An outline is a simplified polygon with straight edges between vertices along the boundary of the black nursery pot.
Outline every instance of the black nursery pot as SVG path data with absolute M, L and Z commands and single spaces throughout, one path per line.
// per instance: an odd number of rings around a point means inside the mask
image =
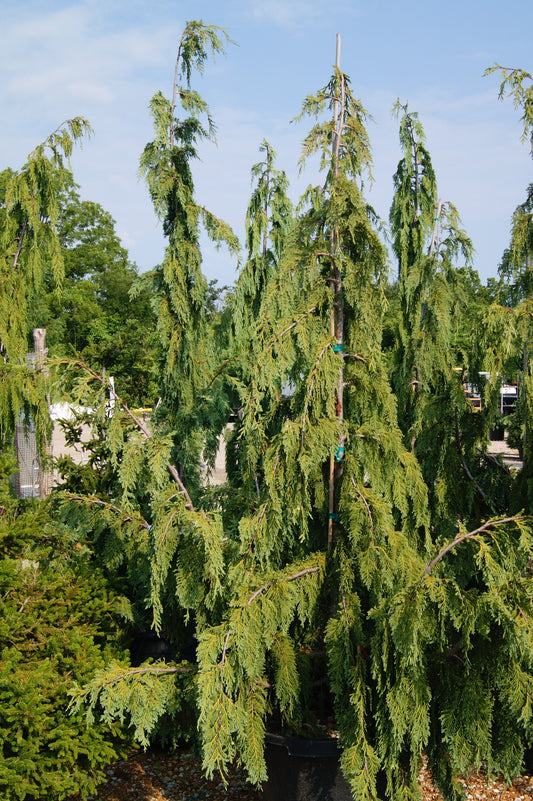
M 352 795 L 349 786 L 340 769 L 339 751 L 336 739 L 312 740 L 280 736 L 267 733 L 265 739 L 265 756 L 269 780 L 263 785 L 263 801 L 320 801 L 352 801 Z

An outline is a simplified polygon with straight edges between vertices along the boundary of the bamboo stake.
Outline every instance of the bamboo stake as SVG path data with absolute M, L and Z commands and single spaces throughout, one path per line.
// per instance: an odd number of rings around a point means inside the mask
M 336 158 L 338 154 L 338 142 L 339 138 L 338 127 L 339 105 L 338 99 L 335 99 L 334 104 L 334 133 L 332 139 L 332 148 L 334 157 Z M 341 35 L 337 32 L 336 39 L 336 69 L 339 71 L 340 67 Z

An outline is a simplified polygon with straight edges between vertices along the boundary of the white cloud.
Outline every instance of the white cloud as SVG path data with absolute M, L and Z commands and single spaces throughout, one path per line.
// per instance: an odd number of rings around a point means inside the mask
M 24 96 L 31 98 L 40 98 L 46 102 L 50 108 L 51 103 L 63 103 L 66 98 L 73 98 L 82 102 L 87 100 L 100 104 L 112 103 L 116 96 L 113 85 L 103 79 L 99 80 L 86 74 L 84 69 L 77 70 L 72 64 L 41 71 L 34 74 L 24 74 L 14 77 L 8 88 L 13 95 Z
M 35 7 L 26 13 L 23 4 L 18 4 L 18 13 L 13 14 L 12 21 L 9 27 L 9 36 L 6 41 L 11 40 L 15 46 L 16 41 L 25 40 L 38 48 L 58 38 L 64 37 L 64 42 L 68 43 L 66 36 L 76 30 L 88 28 L 90 18 L 89 9 L 82 4 L 74 5 L 60 10 L 47 9 L 45 13 L 39 14 Z
M 266 21 L 282 27 L 287 27 L 292 25 L 297 21 L 309 16 L 316 16 L 316 8 L 311 4 L 296 0 L 290 0 L 287 3 L 282 0 L 260 0 L 260 2 L 255 2 L 251 3 L 251 12 L 253 17 L 257 20 L 262 22 Z
M 350 14 L 355 13 L 353 4 L 337 0 L 331 0 L 326 4 L 320 0 L 253 0 L 249 4 L 249 12 L 253 19 L 262 23 L 269 23 L 282 28 L 300 27 L 309 23 L 317 21 L 335 13 Z
M 173 32 L 169 26 L 160 25 L 147 31 L 134 27 L 108 32 L 102 24 L 96 25 L 85 6 L 77 6 L 59 11 L 52 11 L 13 25 L 0 47 L 0 64 L 4 77 L 3 91 L 14 96 L 25 95 L 28 99 L 45 97 L 48 104 L 70 95 L 106 103 L 116 98 L 127 80 L 132 90 L 134 86 L 137 73 L 161 66 L 167 62 L 169 49 L 173 46 Z M 141 74 L 139 81 L 144 82 Z

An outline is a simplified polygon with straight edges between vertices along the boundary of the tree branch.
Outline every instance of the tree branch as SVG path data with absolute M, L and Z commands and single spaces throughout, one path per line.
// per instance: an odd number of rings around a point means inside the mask
M 272 349 L 277 341 L 287 333 L 297 326 L 304 318 L 315 311 L 317 307 L 313 306 L 299 317 L 295 321 L 289 325 L 278 334 L 274 337 L 269 346 L 267 346 L 267 350 Z
M 490 529 L 509 523 L 513 523 L 518 524 L 519 521 L 528 519 L 527 516 L 519 516 L 503 518 L 496 520 L 489 521 L 473 531 L 462 534 L 458 534 L 455 538 L 440 550 L 436 557 L 427 564 L 423 576 L 427 576 L 431 571 L 444 557 L 447 553 L 463 541 L 476 538 L 480 534 Z
M 18 245 L 16 253 L 14 254 L 13 265 L 13 269 L 16 269 L 18 266 L 18 260 L 22 251 L 24 240 L 25 235 L 28 224 L 28 220 L 26 219 L 23 224 L 21 232 L 18 238 Z
M 318 572 L 320 568 L 318 567 L 314 567 L 305 569 L 293 575 L 288 577 L 283 580 L 290 582 L 307 575 L 313 574 Z M 274 582 L 270 582 L 261 587 L 256 591 L 250 597 L 247 602 L 247 606 L 250 606 L 256 598 L 271 587 L 273 586 Z
M 351 481 L 355 491 L 362 501 L 366 509 L 369 519 L 371 528 L 372 536 L 372 541 L 374 541 L 374 524 L 370 507 L 366 499 L 357 486 L 354 478 L 352 476 Z
M 117 402 L 124 412 L 141 432 L 145 440 L 151 439 L 152 435 L 143 421 L 135 416 L 126 404 L 113 390 L 114 400 Z M 167 463 L 166 467 L 171 476 L 178 486 L 185 500 L 185 506 L 189 511 L 194 512 L 194 506 L 187 490 L 177 470 L 171 463 Z M 105 388 L 107 383 L 104 377 L 91 368 L 84 360 L 79 360 L 74 363 L 82 369 L 86 371 Z
M 170 667 L 166 668 L 154 666 L 150 666 L 148 667 L 142 667 L 131 669 L 112 679 L 106 680 L 102 686 L 109 686 L 135 675 L 142 675 L 148 673 L 159 675 L 162 674 L 169 674 L 190 673 L 195 672 L 195 667 Z
M 83 502 L 92 505 L 99 505 L 117 513 L 123 518 L 121 523 L 133 522 L 133 517 L 125 512 L 123 509 L 109 502 L 104 501 L 94 496 L 84 496 L 72 493 L 64 492 L 64 496 L 71 500 Z M 149 524 L 142 516 L 140 519 L 143 528 L 149 529 Z
M 229 640 L 230 637 L 232 633 L 231 629 L 226 632 L 221 659 L 218 666 L 223 667 L 226 657 L 227 648 Z

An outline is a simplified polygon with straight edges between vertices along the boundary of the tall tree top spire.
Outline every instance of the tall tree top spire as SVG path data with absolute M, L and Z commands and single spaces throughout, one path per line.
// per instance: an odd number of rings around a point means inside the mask
M 313 126 L 302 142 L 302 154 L 299 161 L 301 170 L 310 156 L 316 153 L 320 153 L 320 169 L 333 168 L 333 172 L 340 171 L 349 178 L 358 179 L 366 172 L 371 179 L 371 170 L 372 160 L 366 124 L 370 116 L 360 101 L 353 96 L 350 87 L 350 78 L 336 66 L 328 84 L 314 95 L 306 96 L 302 106 L 302 110 L 295 120 L 310 116 L 318 119 L 328 109 L 330 113 L 327 118 Z
M 190 85 L 193 70 L 203 74 L 208 57 L 226 53 L 225 46 L 232 41 L 224 28 L 205 24 L 201 21 L 191 21 L 187 23 L 180 39 L 175 67 L 170 114 L 173 119 L 178 99 L 186 111 L 193 114 L 206 113 L 208 118 L 209 128 L 209 135 L 214 138 L 216 129 L 208 111 L 207 105 L 197 93 L 191 90 Z M 169 143 L 171 149 L 174 145 L 174 131 L 171 125 Z M 185 87 L 179 83 L 180 77 L 185 80 Z

